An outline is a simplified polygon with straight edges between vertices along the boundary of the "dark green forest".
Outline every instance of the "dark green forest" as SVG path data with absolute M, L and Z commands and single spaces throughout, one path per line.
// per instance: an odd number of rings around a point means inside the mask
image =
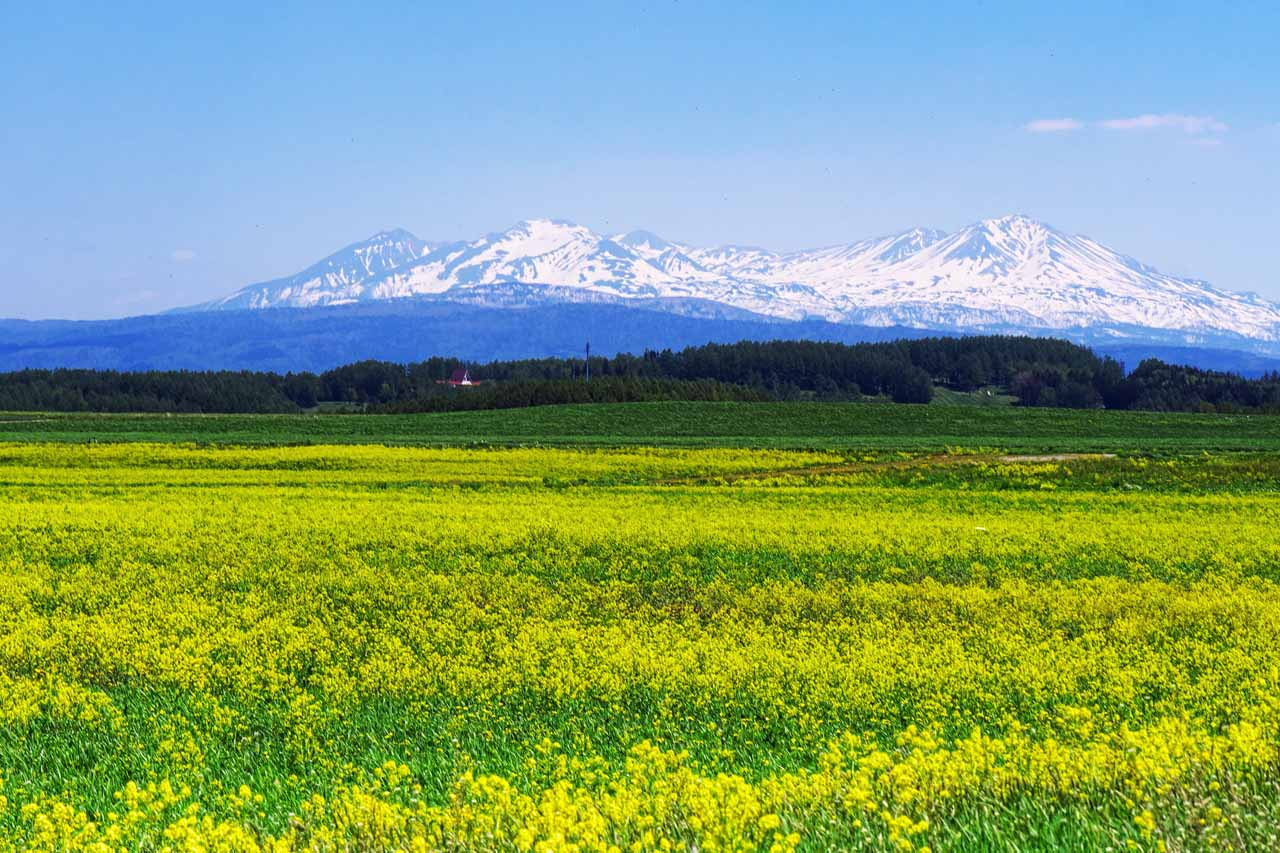
M 561 404 L 685 400 L 782 401 L 847 401 L 887 399 L 902 403 L 928 403 L 937 387 L 963 392 L 997 388 L 1024 406 L 1218 412 L 1280 412 L 1280 376 L 1269 374 L 1256 379 L 1147 360 L 1127 375 L 1122 364 L 1067 341 L 1031 337 L 979 336 L 956 338 L 941 337 L 853 345 L 804 341 L 743 342 L 580 359 L 548 358 L 463 365 L 458 359 L 435 357 L 409 365 L 365 360 L 321 373 L 158 371 L 26 370 L 0 374 L 0 411 L 231 413 L 297 412 L 328 404 L 374 412 L 429 412 Z M 464 366 L 477 385 L 453 388 L 445 380 Z

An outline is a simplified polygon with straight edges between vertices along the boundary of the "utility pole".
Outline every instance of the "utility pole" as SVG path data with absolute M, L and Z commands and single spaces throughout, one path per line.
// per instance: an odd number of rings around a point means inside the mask
M 590 365 L 589 361 L 590 357 L 590 344 L 587 340 L 585 349 L 586 359 L 585 379 L 589 382 L 590 378 Z

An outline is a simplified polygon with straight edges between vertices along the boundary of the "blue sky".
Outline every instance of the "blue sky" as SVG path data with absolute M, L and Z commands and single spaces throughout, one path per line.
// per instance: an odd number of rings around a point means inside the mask
M 470 238 L 534 216 L 570 219 L 601 230 L 646 229 L 701 245 L 734 242 L 788 249 L 850 241 L 919 224 L 952 230 L 985 217 L 1017 212 L 1090 236 L 1165 270 L 1280 299 L 1280 6 L 1270 3 L 889 4 L 708 2 L 560 3 L 523 4 L 213 4 L 191 11 L 174 4 L 9 4 L 0 46 L 0 316 L 94 318 L 151 312 L 226 294 L 249 282 L 287 274 L 384 227 L 403 226 L 428 239 Z

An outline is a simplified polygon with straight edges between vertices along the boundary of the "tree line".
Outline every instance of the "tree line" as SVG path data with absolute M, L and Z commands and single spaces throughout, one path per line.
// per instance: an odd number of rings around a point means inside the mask
M 586 402 L 624 402 L 654 400 L 777 400 L 851 401 L 869 398 L 908 403 L 927 403 L 938 386 L 964 392 L 993 387 L 1009 393 L 1023 406 L 1280 413 L 1280 376 L 1272 374 L 1255 379 L 1147 360 L 1127 375 L 1121 364 L 1078 345 L 1056 339 L 1008 336 L 926 338 L 854 345 L 808 341 L 743 342 L 580 359 L 554 358 L 503 361 L 466 365 L 476 386 L 457 389 L 446 382 L 464 364 L 456 358 L 435 357 L 409 365 L 366 360 L 319 373 L 272 373 L 241 371 L 158 371 L 24 370 L 0 375 L 0 410 L 209 413 L 296 412 L 331 403 L 373 412 L 441 411 Z

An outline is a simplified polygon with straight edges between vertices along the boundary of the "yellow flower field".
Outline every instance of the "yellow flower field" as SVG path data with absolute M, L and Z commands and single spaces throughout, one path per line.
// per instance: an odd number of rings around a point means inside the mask
M 1269 849 L 1280 841 L 1280 462 L 1259 454 L 1176 458 L 1014 457 L 981 448 L 926 455 L 746 450 L 428 449 L 338 446 L 219 449 L 190 445 L 0 445 L 0 847 L 45 850 L 368 850 Z

